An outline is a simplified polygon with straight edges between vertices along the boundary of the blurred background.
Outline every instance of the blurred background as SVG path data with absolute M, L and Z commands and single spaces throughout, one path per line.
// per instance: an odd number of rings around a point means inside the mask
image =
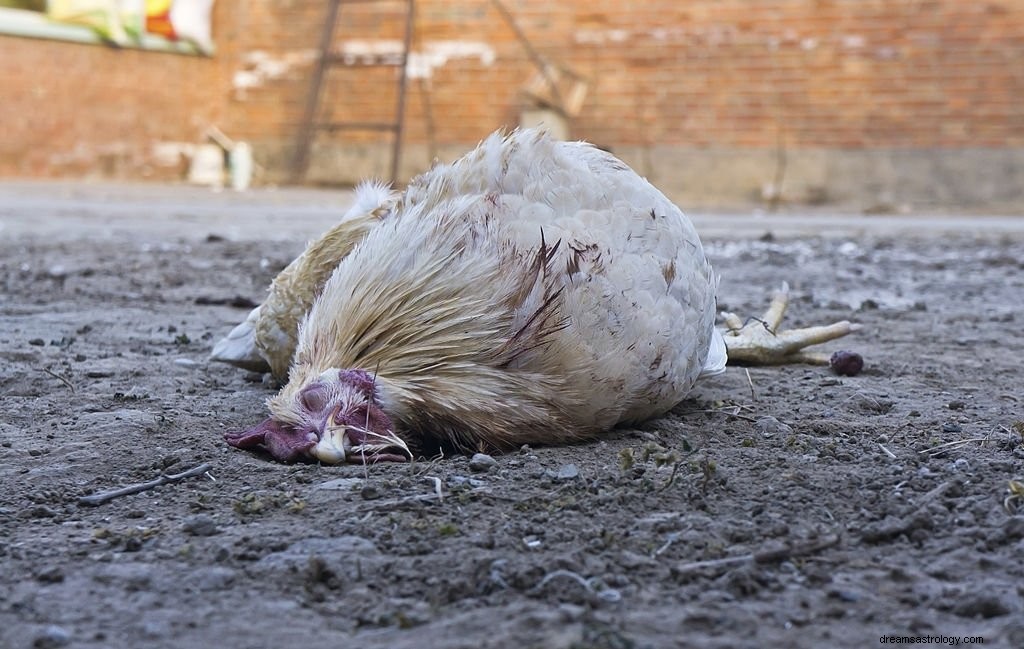
M 813 206 L 877 213 L 955 210 L 1018 213 L 1024 208 L 1024 0 L 415 0 L 0 0 L 0 178 L 70 178 L 171 181 L 243 187 L 280 184 L 347 185 L 369 175 L 404 180 L 428 167 L 433 159 L 452 160 L 495 129 L 542 123 L 562 137 L 587 140 L 610 150 L 686 207 Z

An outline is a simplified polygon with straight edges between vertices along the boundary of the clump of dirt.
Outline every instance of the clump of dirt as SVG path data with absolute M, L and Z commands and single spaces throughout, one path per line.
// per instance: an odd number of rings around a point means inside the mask
M 702 385 L 667 417 L 572 447 L 531 448 L 486 460 L 457 457 L 365 467 L 287 466 L 225 447 L 221 435 L 259 421 L 271 388 L 261 377 L 206 361 L 212 342 L 241 319 L 278 269 L 302 248 L 303 236 L 270 245 L 193 227 L 187 236 L 170 236 L 163 230 L 82 241 L 82 232 L 20 236 L 0 242 L 0 481 L 0 644 L 14 648 L 139 646 L 474 647 L 870 646 L 882 635 L 981 636 L 988 646 L 1024 646 L 1024 495 L 1009 492 L 1010 481 L 1024 477 L 1019 320 L 1024 284 L 1024 243 L 1017 239 L 910 238 L 711 240 L 708 249 L 723 277 L 721 307 L 745 315 L 762 311 L 769 290 L 788 280 L 794 295 L 787 324 L 799 326 L 851 319 L 865 327 L 841 345 L 864 356 L 864 370 L 850 378 L 820 367 L 736 368 Z M 92 507 L 79 504 L 79 497 L 186 471 L 205 462 L 210 471 Z

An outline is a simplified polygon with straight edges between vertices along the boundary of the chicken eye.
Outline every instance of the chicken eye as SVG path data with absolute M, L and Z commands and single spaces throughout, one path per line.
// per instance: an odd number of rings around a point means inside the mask
M 313 412 L 320 412 L 327 406 L 327 399 L 326 390 L 321 386 L 311 386 L 302 392 L 300 396 L 300 401 L 304 409 Z

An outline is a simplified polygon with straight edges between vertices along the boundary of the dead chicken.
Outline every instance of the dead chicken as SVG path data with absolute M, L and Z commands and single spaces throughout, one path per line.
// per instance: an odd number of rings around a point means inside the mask
M 843 336 L 854 328 L 849 322 L 784 332 L 777 331 L 786 305 L 786 291 L 778 293 L 765 317 L 746 324 L 727 314 L 727 331 L 715 330 L 717 280 L 691 222 L 665 196 L 614 156 L 582 142 L 557 142 L 538 130 L 520 130 L 506 136 L 495 134 L 457 162 L 436 167 L 417 178 L 400 195 L 374 183 L 358 188 L 355 204 L 338 225 L 313 244 L 273 281 L 267 300 L 214 349 L 213 358 L 253 369 L 268 369 L 287 385 L 268 401 L 270 417 L 254 428 L 225 436 L 233 447 L 264 450 L 280 461 L 317 460 L 324 463 L 402 461 L 429 449 L 515 448 L 523 444 L 554 444 L 590 438 L 617 425 L 639 422 L 663 414 L 683 399 L 700 377 L 723 372 L 727 359 L 747 363 L 827 362 L 827 355 L 803 351 L 808 346 Z

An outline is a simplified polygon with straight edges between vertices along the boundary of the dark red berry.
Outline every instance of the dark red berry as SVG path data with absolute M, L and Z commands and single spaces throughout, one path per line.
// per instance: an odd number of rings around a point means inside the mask
M 863 369 L 864 363 L 862 356 L 854 352 L 846 351 L 837 351 L 831 356 L 829 364 L 833 371 L 839 375 L 848 376 L 855 376 Z

